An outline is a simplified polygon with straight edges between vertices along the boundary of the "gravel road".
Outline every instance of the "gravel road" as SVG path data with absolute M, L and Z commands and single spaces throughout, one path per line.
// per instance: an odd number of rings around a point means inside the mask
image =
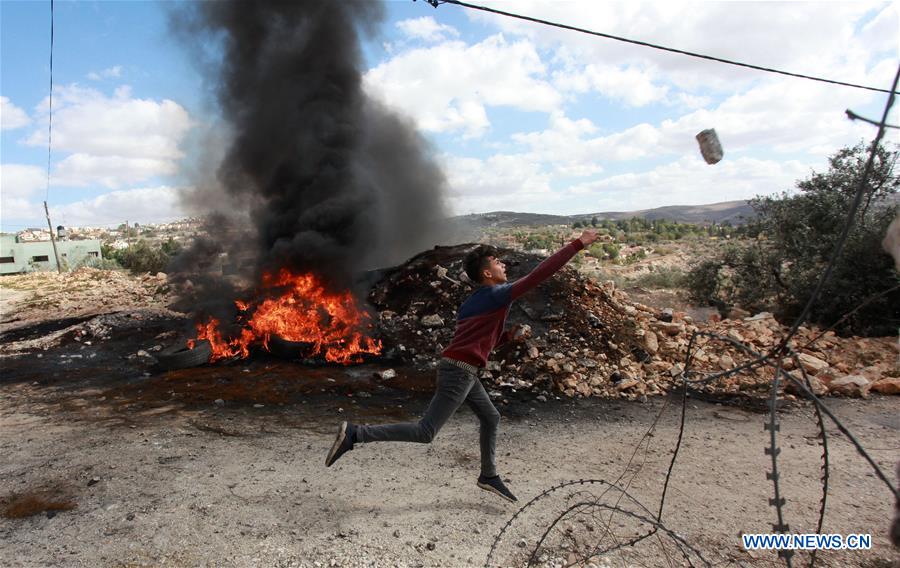
M 348 404 L 345 394 L 329 391 L 327 380 L 317 394 L 299 403 L 232 402 L 187 405 L 179 403 L 129 406 L 108 404 L 117 395 L 106 386 L 0 382 L 0 513 L 28 496 L 75 507 L 13 519 L 0 517 L 0 566 L 484 566 L 496 536 L 520 508 L 478 489 L 477 420 L 467 409 L 460 410 L 431 445 L 377 444 L 359 446 L 328 470 L 322 464 L 339 421 L 348 418 L 375 423 L 413 417 L 428 403 L 427 388 L 413 393 L 400 407 L 374 397 Z M 492 565 L 522 565 L 551 521 L 574 500 L 639 511 L 630 496 L 654 513 L 678 431 L 680 399 L 676 396 L 640 403 L 588 400 L 511 401 L 504 406 L 498 449 L 499 469 L 523 504 L 551 486 L 576 479 L 618 480 L 630 497 L 613 490 L 602 496 L 603 484 L 581 485 L 553 492 L 512 520 L 490 559 Z M 776 513 L 767 503 L 771 493 L 762 414 L 690 400 L 683 446 L 674 470 L 663 518 L 663 525 L 717 566 L 774 566 L 775 554 L 742 551 L 738 533 L 769 532 Z M 887 567 L 899 558 L 885 537 L 892 509 L 891 495 L 849 443 L 829 425 L 831 476 L 824 533 L 871 533 L 873 548 L 865 552 L 819 552 L 820 566 Z M 648 527 L 625 513 L 609 518 L 609 509 L 594 506 L 562 520 L 535 556 L 539 565 L 628 566 L 680 566 L 688 563 L 668 533 L 601 557 L 586 554 Z M 812 409 L 799 405 L 782 413 L 780 466 L 788 521 L 793 532 L 814 532 L 821 490 L 819 480 L 820 455 Z M 828 400 L 892 479 L 893 463 L 900 455 L 900 399 L 876 396 L 868 400 Z M 634 449 L 657 415 L 664 410 L 649 445 Z

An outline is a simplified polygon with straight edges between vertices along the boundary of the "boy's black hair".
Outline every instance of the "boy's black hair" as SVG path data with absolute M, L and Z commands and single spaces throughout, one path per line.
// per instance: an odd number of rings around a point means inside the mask
M 488 245 L 480 245 L 466 255 L 463 265 L 466 274 L 473 283 L 480 284 L 482 280 L 482 272 L 488 265 L 488 257 L 498 257 L 498 252 L 495 247 Z

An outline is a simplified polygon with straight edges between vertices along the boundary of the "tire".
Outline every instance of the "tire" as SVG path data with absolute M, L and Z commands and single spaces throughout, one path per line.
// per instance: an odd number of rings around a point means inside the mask
M 272 335 L 268 343 L 268 349 L 274 356 L 285 359 L 304 359 L 310 356 L 313 349 L 314 344 L 310 342 L 303 342 L 287 340 L 279 336 Z
M 196 367 L 208 363 L 212 353 L 212 349 L 208 340 L 197 341 L 193 349 L 189 349 L 186 344 L 177 344 L 159 352 L 156 356 L 159 366 L 165 370 L 175 370 Z

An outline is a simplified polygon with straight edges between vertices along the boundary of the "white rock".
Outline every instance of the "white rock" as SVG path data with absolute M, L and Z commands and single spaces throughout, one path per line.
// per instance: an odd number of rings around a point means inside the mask
M 866 398 L 871 385 L 868 379 L 861 375 L 848 375 L 834 380 L 829 385 L 829 391 L 833 393 L 841 394 L 849 396 L 857 396 Z
M 527 324 L 522 324 L 518 328 L 514 338 L 517 339 L 530 337 L 532 330 L 531 326 Z
M 644 347 L 648 353 L 653 354 L 657 353 L 659 347 L 658 343 L 658 339 L 655 333 L 649 330 L 644 333 Z
M 436 327 L 444 325 L 444 321 L 440 316 L 436 314 L 426 315 L 421 318 L 420 322 L 423 326 L 430 327 Z
M 754 321 L 758 321 L 767 319 L 771 319 L 774 317 L 772 313 L 768 312 L 761 312 L 756 314 L 751 317 L 745 318 L 745 321 L 751 322 Z
M 725 354 L 720 357 L 719 361 L 719 365 L 722 370 L 728 370 L 732 369 L 735 365 L 735 363 L 731 356 L 727 354 Z
M 798 356 L 800 363 L 807 373 L 814 374 L 829 367 L 829 365 L 826 361 L 804 353 L 800 353 Z

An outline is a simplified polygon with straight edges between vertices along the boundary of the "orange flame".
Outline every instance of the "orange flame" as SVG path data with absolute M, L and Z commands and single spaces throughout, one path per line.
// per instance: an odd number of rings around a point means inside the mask
M 214 318 L 197 325 L 197 340 L 208 339 L 212 348 L 211 362 L 219 359 L 234 357 L 247 358 L 251 344 L 259 342 L 268 350 L 270 338 L 276 336 L 288 341 L 310 343 L 309 357 L 322 357 L 329 362 L 348 364 L 359 362 L 362 354 L 378 354 L 382 351 L 380 342 L 364 335 L 361 331 L 364 327 L 370 327 L 368 314 L 358 308 L 350 292 L 329 292 L 313 274 L 296 275 L 283 268 L 278 274 L 265 274 L 262 279 L 263 287 L 283 289 L 281 295 L 263 300 L 251 311 L 254 303 L 237 300 L 235 304 L 242 313 L 241 318 L 246 320 L 239 336 L 228 340 L 223 337 L 219 328 L 220 322 Z

